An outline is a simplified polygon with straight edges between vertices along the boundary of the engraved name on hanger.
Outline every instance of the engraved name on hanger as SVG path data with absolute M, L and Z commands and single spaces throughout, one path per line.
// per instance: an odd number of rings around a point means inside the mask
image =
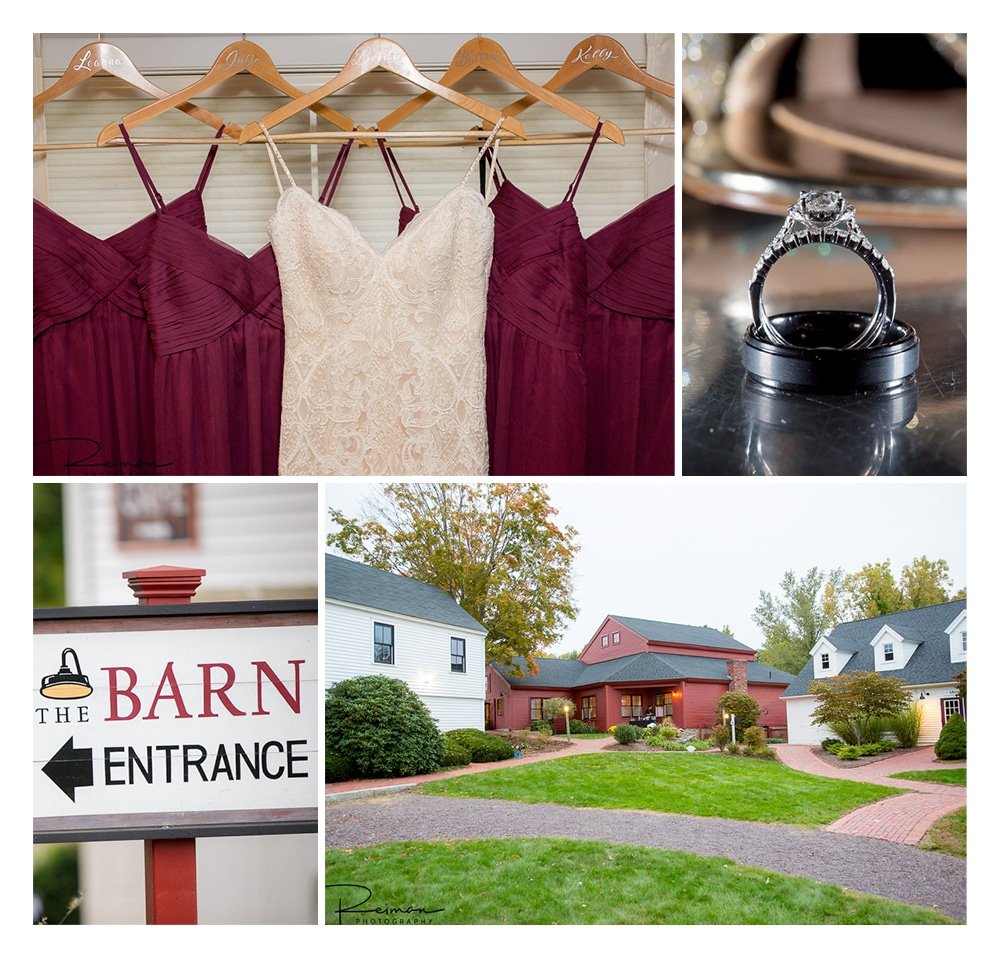
M 238 66 L 245 66 L 260 62 L 260 58 L 254 54 L 250 53 L 241 56 L 238 49 L 234 48 L 225 53 L 224 62 L 227 67 Z
M 376 50 L 356 50 L 349 62 L 350 65 L 362 67 L 366 67 L 370 64 L 391 61 L 395 61 L 403 65 L 409 63 L 409 59 L 404 51 L 383 48 Z
M 84 70 L 88 72 L 97 71 L 113 66 L 123 66 L 124 60 L 119 57 L 101 57 L 93 58 L 93 52 L 89 48 L 81 57 L 80 61 L 73 66 L 74 71 L 79 71 Z
M 460 67 L 480 63 L 488 62 L 503 63 L 504 59 L 499 53 L 482 51 L 473 53 L 462 50 L 457 54 L 452 63 L 452 67 Z
M 577 53 L 570 62 L 573 63 L 579 62 L 588 63 L 618 59 L 617 55 L 612 50 L 605 48 L 595 48 L 592 44 L 584 50 L 582 47 L 578 49 Z

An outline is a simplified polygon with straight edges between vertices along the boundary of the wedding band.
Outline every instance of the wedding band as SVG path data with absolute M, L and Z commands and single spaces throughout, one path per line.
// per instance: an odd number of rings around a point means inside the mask
M 875 278 L 877 291 L 876 306 L 867 323 L 857 336 L 839 348 L 846 349 L 863 349 L 877 344 L 893 322 L 896 303 L 894 273 L 885 257 L 862 232 L 855 219 L 855 210 L 838 191 L 826 190 L 809 190 L 801 192 L 798 202 L 789 207 L 784 224 L 763 252 L 754 269 L 749 284 L 749 295 L 753 320 L 750 332 L 759 339 L 777 346 L 794 347 L 775 327 L 766 313 L 763 303 L 763 288 L 767 275 L 776 262 L 789 251 L 806 245 L 823 244 L 836 245 L 855 253 L 869 266 Z

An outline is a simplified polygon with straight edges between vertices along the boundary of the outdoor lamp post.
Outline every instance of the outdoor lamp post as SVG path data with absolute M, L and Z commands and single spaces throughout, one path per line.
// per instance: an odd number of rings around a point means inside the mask
M 566 726 L 567 741 L 571 741 L 570 733 L 569 720 L 569 706 L 565 704 L 564 709 L 564 714 Z
M 728 720 L 731 727 L 731 739 L 732 743 L 736 744 L 736 730 L 735 732 L 736 717 L 735 713 L 730 713 L 724 712 L 723 714 L 724 720 Z

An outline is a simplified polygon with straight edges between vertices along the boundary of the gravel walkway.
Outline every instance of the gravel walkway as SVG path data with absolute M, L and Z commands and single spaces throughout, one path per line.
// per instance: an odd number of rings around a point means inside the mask
M 744 864 L 791 875 L 810 878 L 863 892 L 930 908 L 964 921 L 966 913 L 966 873 L 964 860 L 886 841 L 809 829 L 648 812 L 574 808 L 547 804 L 528 804 L 488 799 L 460 799 L 401 792 L 394 794 L 347 801 L 328 806 L 326 814 L 326 846 L 355 847 L 390 841 L 432 841 L 455 839 L 527 837 L 560 837 L 600 840 L 721 856 Z

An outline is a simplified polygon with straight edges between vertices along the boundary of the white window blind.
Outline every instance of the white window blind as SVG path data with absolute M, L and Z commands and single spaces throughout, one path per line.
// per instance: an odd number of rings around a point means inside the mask
M 41 197 L 55 212 L 102 238 L 133 223 L 153 209 L 126 148 L 115 148 L 49 152 L 46 157 L 48 197 Z M 279 192 L 263 145 L 222 145 L 204 194 L 210 233 L 249 255 L 267 242 L 267 226 Z M 585 236 L 621 215 L 648 196 L 671 185 L 673 170 L 660 166 L 653 182 L 647 183 L 643 138 L 630 138 L 625 146 L 600 145 L 594 152 L 575 202 Z M 399 202 L 378 149 L 353 149 L 332 205 L 349 217 L 369 242 L 381 249 L 397 232 Z M 150 101 L 113 77 L 95 77 L 45 107 L 47 142 L 93 142 L 104 125 Z M 103 39 L 119 43 L 143 69 L 148 62 L 155 66 L 154 82 L 166 89 L 178 89 L 205 72 L 228 38 L 214 35 L 148 37 Z M 548 206 L 560 202 L 577 171 L 588 143 L 537 147 L 501 147 L 499 161 L 513 183 Z M 395 154 L 419 206 L 426 209 L 459 182 L 476 156 L 475 147 L 396 147 Z M 642 89 L 604 70 L 593 70 L 564 87 L 562 94 L 625 128 L 643 128 L 648 94 Z M 327 102 L 364 125 L 372 125 L 420 90 L 390 73 L 370 73 Z M 165 202 L 194 187 L 207 151 L 205 146 L 140 146 L 141 156 Z M 258 118 L 287 100 L 253 77 L 242 74 L 196 102 L 228 120 L 242 124 Z M 253 38 L 273 54 L 280 70 L 302 90 L 315 88 L 334 72 L 317 72 L 323 35 L 300 38 Z M 512 55 L 518 48 L 531 62 L 516 62 L 524 75 L 542 84 L 551 76 L 577 37 L 554 35 L 501 38 Z M 279 147 L 298 184 L 318 196 L 338 147 L 290 144 Z M 425 36 L 403 43 L 427 74 L 438 77 L 466 36 Z M 433 100 L 407 120 L 401 129 L 465 129 L 479 122 L 475 117 L 441 100 Z M 500 109 L 521 95 L 485 71 L 475 71 L 458 84 L 459 90 Z M 211 136 L 209 128 L 175 110 L 134 130 L 136 136 Z M 42 35 L 42 66 L 50 84 L 86 36 Z M 584 128 L 545 104 L 536 104 L 518 117 L 529 132 L 581 132 Z M 280 125 L 281 133 L 328 129 L 327 123 L 303 112 Z M 331 34 L 324 47 L 345 46 L 348 52 L 364 37 Z

